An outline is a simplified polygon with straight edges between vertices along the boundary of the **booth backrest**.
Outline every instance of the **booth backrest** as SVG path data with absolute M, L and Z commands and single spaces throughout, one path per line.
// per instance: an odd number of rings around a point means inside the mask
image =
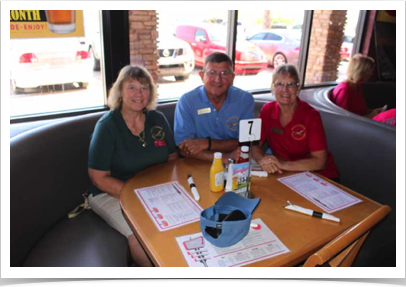
M 321 111 L 321 114 L 326 135 L 329 149 L 332 153 L 339 171 L 342 184 L 382 204 L 390 205 L 394 214 L 396 209 L 396 132 L 388 129 L 379 127 L 370 123 L 343 116 Z
M 11 189 L 10 200 L 10 251 L 13 255 L 10 262 L 11 266 L 21 266 L 28 253 L 39 240 L 43 234 L 62 218 L 66 216 L 73 208 L 83 202 L 82 194 L 85 193 L 90 183 L 87 170 L 87 161 L 90 136 L 97 121 L 105 112 L 101 112 L 72 118 L 36 128 L 20 134 L 10 139 L 10 185 Z

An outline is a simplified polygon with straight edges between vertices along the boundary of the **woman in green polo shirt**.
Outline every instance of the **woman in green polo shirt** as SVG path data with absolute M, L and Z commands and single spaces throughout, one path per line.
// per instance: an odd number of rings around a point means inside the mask
M 91 181 L 89 201 L 91 208 L 110 225 L 128 238 L 130 248 L 133 259 L 138 266 L 152 266 L 147 256 L 122 215 L 118 198 L 125 181 L 145 168 L 177 158 L 173 134 L 166 118 L 161 112 L 155 110 L 157 95 L 157 90 L 152 77 L 147 70 L 139 66 L 126 66 L 121 70 L 117 79 L 109 93 L 108 104 L 111 109 L 97 123 L 91 141 L 89 149 L 88 170 Z

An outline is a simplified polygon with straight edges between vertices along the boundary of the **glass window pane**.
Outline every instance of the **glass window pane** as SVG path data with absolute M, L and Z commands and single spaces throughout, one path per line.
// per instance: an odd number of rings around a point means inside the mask
M 203 84 L 199 74 L 203 67 L 206 57 L 211 53 L 215 51 L 225 52 L 226 44 L 227 23 L 228 11 L 224 10 L 200 11 L 202 10 L 156 10 L 158 21 L 158 36 L 157 40 L 158 44 L 159 56 L 158 62 L 159 66 L 157 83 L 158 87 L 159 100 L 175 99 Z M 171 54 L 171 49 L 178 51 L 182 50 L 182 54 Z
M 309 52 L 307 64 L 305 84 L 317 84 L 325 82 L 337 81 L 339 82 L 346 79 L 346 72 L 349 60 L 353 54 L 353 41 L 356 36 L 356 31 L 360 10 L 315 10 L 314 13 L 310 41 Z
M 286 63 L 298 65 L 299 54 L 302 29 L 301 29 L 304 17 L 304 10 L 288 10 L 290 11 L 266 10 L 260 11 L 240 10 L 238 13 L 238 20 L 239 24 L 237 30 L 236 61 L 236 75 L 234 83 L 237 87 L 247 90 L 266 89 L 270 89 L 272 71 L 279 65 Z
M 14 13 L 10 23 L 11 30 L 10 49 L 11 64 L 10 69 L 10 86 L 11 96 L 10 113 L 11 117 L 69 110 L 100 106 L 104 105 L 104 92 L 103 75 L 100 69 L 101 50 L 99 18 L 99 11 L 63 10 L 52 10 L 60 13 L 64 12 L 74 20 L 69 24 L 74 30 L 59 31 L 63 25 L 58 24 L 58 17 L 63 15 L 53 15 L 51 11 L 39 10 L 39 17 L 37 23 L 30 23 L 29 18 L 16 17 L 27 10 L 11 10 L 10 15 Z M 13 31 L 12 27 L 19 29 Z

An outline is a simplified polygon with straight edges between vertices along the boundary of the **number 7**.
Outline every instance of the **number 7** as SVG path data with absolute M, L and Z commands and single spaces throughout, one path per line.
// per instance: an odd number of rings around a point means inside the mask
M 250 123 L 250 128 L 249 132 L 250 136 L 252 132 L 253 121 L 248 121 L 249 125 Z

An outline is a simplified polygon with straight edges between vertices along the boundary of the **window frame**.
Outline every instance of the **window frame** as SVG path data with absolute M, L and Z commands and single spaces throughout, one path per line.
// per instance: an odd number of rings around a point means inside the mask
M 46 113 L 23 116 L 10 117 L 10 124 L 60 118 L 85 114 L 96 112 L 105 111 L 109 109 L 107 105 L 108 90 L 112 85 L 122 67 L 130 64 L 129 29 L 129 10 L 101 10 L 101 22 L 102 51 L 104 62 L 102 66 L 104 70 L 104 79 L 106 92 L 103 106 L 85 108 L 67 111 L 50 112 Z M 304 85 L 305 81 L 305 75 L 313 16 L 313 10 L 305 10 L 305 13 L 302 28 L 302 35 L 299 56 L 299 75 L 301 79 L 302 89 L 333 86 L 338 82 L 325 82 L 321 83 Z M 237 38 L 238 14 L 238 10 L 229 10 L 228 13 L 226 52 L 235 64 L 235 50 Z M 360 51 L 365 32 L 368 11 L 361 9 L 354 43 L 353 54 Z M 248 90 L 254 95 L 270 93 L 270 88 L 265 88 Z M 160 103 L 175 102 L 179 99 L 165 99 L 157 101 Z

